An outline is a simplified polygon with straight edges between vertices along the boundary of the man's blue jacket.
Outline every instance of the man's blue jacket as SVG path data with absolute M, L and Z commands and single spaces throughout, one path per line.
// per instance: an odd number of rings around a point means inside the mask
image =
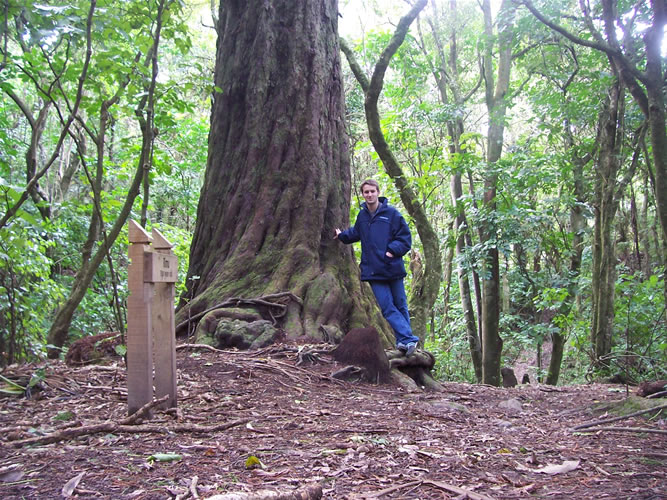
M 361 204 L 361 210 L 358 215 L 354 226 L 349 228 L 338 235 L 338 239 L 345 244 L 361 241 L 362 252 L 360 265 L 362 281 L 385 280 L 393 280 L 407 276 L 402 257 L 411 249 L 411 234 L 407 223 L 397 209 L 389 205 L 386 197 L 378 197 L 379 207 L 372 216 L 365 202 Z M 385 256 L 387 251 L 393 254 L 393 258 Z

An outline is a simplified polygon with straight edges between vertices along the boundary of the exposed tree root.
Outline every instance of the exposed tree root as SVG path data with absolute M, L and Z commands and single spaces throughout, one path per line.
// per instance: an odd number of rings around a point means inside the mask
M 444 391 L 443 386 L 432 377 L 430 373 L 435 364 L 435 357 L 427 351 L 419 350 L 409 357 L 395 349 L 383 351 L 389 361 L 390 373 L 383 378 L 379 376 L 377 367 L 371 367 L 369 378 L 369 366 L 361 366 L 369 353 L 361 351 L 357 345 L 350 352 L 365 354 L 346 361 L 339 360 L 344 366 L 331 374 L 330 380 L 335 382 L 364 380 L 374 383 L 388 382 L 410 392 L 424 390 L 437 392 Z M 342 348 L 326 344 L 320 344 L 301 346 L 297 348 L 290 346 L 272 346 L 255 351 L 239 351 L 223 350 L 204 344 L 180 344 L 175 349 L 201 349 L 234 355 L 239 362 L 258 363 L 255 358 L 269 354 L 276 356 L 285 351 L 297 353 L 296 367 L 309 363 L 327 363 L 332 362 L 323 356 L 332 356 L 336 350 Z M 258 367 L 280 371 L 284 371 L 276 365 L 281 363 L 272 358 L 267 359 L 262 358 Z M 375 353 L 376 357 L 380 355 Z
M 234 307 L 253 306 L 258 306 L 267 308 L 270 316 L 274 322 L 285 315 L 287 311 L 287 305 L 279 302 L 273 302 L 274 300 L 287 298 L 296 302 L 300 305 L 303 305 L 303 300 L 290 292 L 282 292 L 280 293 L 272 294 L 250 299 L 235 297 L 230 298 L 199 313 L 187 319 L 176 326 L 177 335 L 182 329 L 187 327 L 192 322 L 197 321 L 207 314 L 215 310 Z
M 208 350 L 214 352 L 221 352 L 219 353 L 225 352 L 225 351 L 209 345 L 207 344 L 200 344 L 196 343 L 194 344 L 180 344 L 176 346 L 176 350 L 187 349 L 201 349 Z

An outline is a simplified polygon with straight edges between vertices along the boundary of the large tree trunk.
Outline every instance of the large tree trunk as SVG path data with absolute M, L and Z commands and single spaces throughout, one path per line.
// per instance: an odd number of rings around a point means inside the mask
M 307 337 L 321 339 L 320 331 L 330 328 L 344 331 L 356 327 L 376 326 L 386 344 L 393 343 L 393 337 L 383 321 L 368 288 L 361 286 L 351 247 L 334 241 L 334 227 L 348 224 L 350 213 L 350 175 L 347 137 L 343 123 L 344 107 L 337 28 L 337 1 L 288 0 L 255 2 L 233 1 L 220 2 L 215 79 L 216 91 L 212 111 L 208 160 L 190 254 L 189 289 L 183 298 L 194 297 L 177 313 L 180 321 L 232 297 L 257 298 L 273 293 L 290 292 L 298 298 L 288 304 L 282 326 L 288 338 Z

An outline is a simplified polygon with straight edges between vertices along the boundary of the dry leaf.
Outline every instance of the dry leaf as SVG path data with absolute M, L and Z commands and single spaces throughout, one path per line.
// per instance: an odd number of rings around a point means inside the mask
M 17 470 L 8 470 L 0 473 L 0 482 L 5 482 L 9 483 L 14 482 L 21 480 L 24 475 L 24 472 Z
M 74 492 L 85 473 L 85 471 L 79 474 L 71 479 L 66 483 L 62 489 L 61 493 L 63 497 L 68 497 L 72 496 L 73 492 Z
M 564 473 L 571 471 L 575 469 L 579 466 L 580 460 L 575 460 L 573 461 L 565 461 L 559 465 L 555 464 L 546 466 L 539 469 L 534 470 L 534 472 L 547 474 L 552 475 Z

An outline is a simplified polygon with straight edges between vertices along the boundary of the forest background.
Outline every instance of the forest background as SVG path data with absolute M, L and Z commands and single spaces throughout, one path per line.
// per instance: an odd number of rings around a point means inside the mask
M 539 377 L 553 383 L 575 383 L 620 373 L 625 379 L 666 378 L 667 336 L 665 265 L 667 242 L 660 218 L 661 159 L 641 93 L 649 93 L 642 80 L 624 76 L 617 57 L 626 56 L 640 75 L 650 70 L 651 47 L 664 67 L 665 2 L 535 2 L 532 13 L 523 2 L 429 1 L 390 62 L 378 104 L 385 137 L 437 239 L 437 292 L 422 319 L 421 335 L 437 359 L 436 376 L 443 380 L 481 381 L 476 359 L 484 326 L 482 309 L 497 271 L 498 336 L 502 339 L 502 365 L 511 366 L 528 355 Z M 214 73 L 217 7 L 189 1 L 136 1 L 4 2 L 0 70 L 0 366 L 62 355 L 73 340 L 104 331 L 124 331 L 126 323 L 128 217 L 160 230 L 175 246 L 181 268 L 176 292 L 188 301 L 188 257 L 207 157 Z M 341 1 L 339 19 L 346 57 L 368 76 L 410 6 L 405 2 Z M 386 196 L 402 210 L 402 184 L 386 172 L 369 136 L 359 75 L 344 61 L 344 83 L 351 162 L 352 221 L 360 201 L 356 188 L 363 178 L 377 177 Z M 416 237 L 407 281 L 412 298 L 418 296 L 428 273 L 434 272 L 420 238 Z M 616 41 L 622 56 L 611 56 L 597 47 Z M 561 33 L 537 20 L 536 13 L 560 23 Z M 660 93 L 664 95 L 664 69 L 660 69 Z M 486 265 L 495 252 L 497 270 Z

